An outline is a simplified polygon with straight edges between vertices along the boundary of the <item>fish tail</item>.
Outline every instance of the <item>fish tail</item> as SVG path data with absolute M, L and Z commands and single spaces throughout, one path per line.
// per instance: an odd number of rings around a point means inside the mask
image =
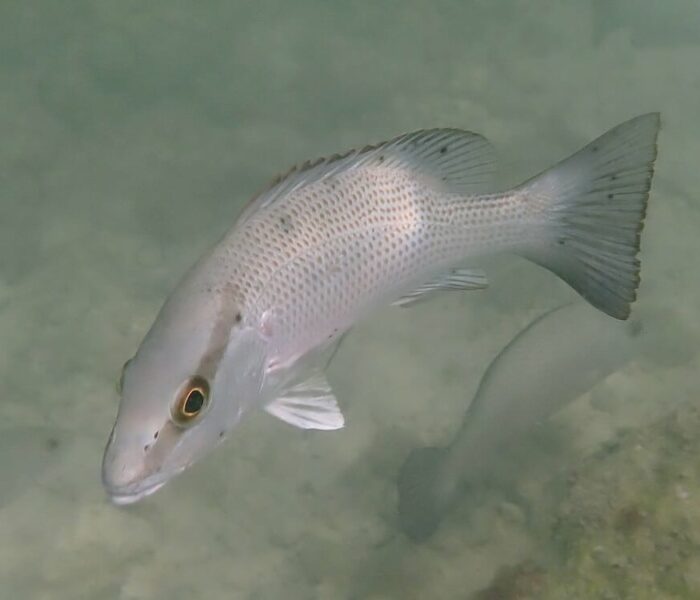
M 398 503 L 399 525 L 404 534 L 412 540 L 418 542 L 428 539 L 436 530 L 443 516 L 443 509 L 439 501 L 436 486 L 438 469 L 446 449 L 434 447 L 425 447 L 412 450 L 400 470 L 397 483 L 398 493 Z
M 542 210 L 543 230 L 536 242 L 519 252 L 524 256 L 557 274 L 595 307 L 615 318 L 623 320 L 628 318 L 631 304 L 636 298 L 639 281 L 640 262 L 637 257 L 657 151 L 656 144 L 660 121 L 658 112 L 636 117 L 612 129 L 572 156 L 518 187 L 525 201 Z

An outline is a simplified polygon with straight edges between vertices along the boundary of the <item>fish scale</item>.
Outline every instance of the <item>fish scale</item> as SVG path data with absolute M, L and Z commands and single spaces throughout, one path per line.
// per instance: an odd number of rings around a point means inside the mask
M 250 282 L 250 286 L 241 290 L 244 315 L 253 322 L 260 321 L 265 314 L 274 314 L 269 330 L 280 361 L 307 351 L 381 305 L 389 303 L 441 270 L 446 270 L 461 258 L 507 249 L 516 245 L 523 237 L 522 221 L 527 210 L 514 194 L 495 194 L 485 197 L 470 197 L 447 192 L 440 194 L 413 172 L 372 165 L 319 182 L 297 191 L 247 222 L 251 236 L 230 235 L 217 251 L 230 258 L 213 278 L 233 282 Z M 249 268 L 250 276 L 241 275 Z

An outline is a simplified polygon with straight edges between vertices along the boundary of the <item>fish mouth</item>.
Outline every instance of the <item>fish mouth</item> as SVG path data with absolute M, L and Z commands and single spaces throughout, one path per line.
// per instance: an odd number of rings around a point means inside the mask
M 118 506 L 123 506 L 133 504 L 156 492 L 165 485 L 166 481 L 160 481 L 145 486 L 141 485 L 135 488 L 131 485 L 131 489 L 127 488 L 119 489 L 106 489 L 108 495 L 112 503 Z
M 184 471 L 187 465 L 185 465 L 169 473 L 159 472 L 139 480 L 126 482 L 119 482 L 111 481 L 107 478 L 103 477 L 103 485 L 108 496 L 113 504 L 120 506 L 134 504 L 151 495 L 159 490 L 175 476 Z

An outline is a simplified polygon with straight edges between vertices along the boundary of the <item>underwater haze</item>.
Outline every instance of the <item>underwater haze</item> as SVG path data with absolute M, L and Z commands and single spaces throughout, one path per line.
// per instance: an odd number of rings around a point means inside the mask
M 376 600 L 663 599 L 700 597 L 700 356 L 700 276 L 700 14 L 696 0 L 447 1 L 389 0 L 375 2 L 134 0 L 6 0 L 0 3 L 0 344 L 0 597 L 43 600 L 110 599 Z M 111 504 L 100 482 L 100 462 L 120 399 L 115 388 L 123 363 L 132 356 L 166 297 L 189 266 L 226 231 L 252 195 L 293 164 L 424 128 L 456 126 L 489 138 L 499 154 L 499 188 L 509 188 L 548 167 L 623 120 L 651 111 L 661 111 L 658 157 L 642 239 L 640 299 L 632 306 L 654 343 L 542 425 L 498 481 L 461 500 L 427 541 L 418 545 L 401 532 L 397 510 L 397 474 L 412 448 L 445 445 L 457 432 L 483 372 L 502 348 L 533 319 L 577 296 L 550 272 L 511 255 L 481 261 L 491 284 L 485 291 L 445 294 L 405 310 L 387 307 L 359 324 L 346 338 L 328 374 L 346 417 L 345 429 L 333 432 L 301 431 L 260 411 L 241 424 L 221 447 L 152 496 L 131 507 Z

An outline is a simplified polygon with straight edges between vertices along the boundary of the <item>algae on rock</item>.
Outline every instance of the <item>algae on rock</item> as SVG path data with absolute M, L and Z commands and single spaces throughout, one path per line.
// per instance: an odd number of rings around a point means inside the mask
M 642 429 L 621 434 L 616 441 L 597 452 L 569 474 L 566 498 L 557 511 L 548 535 L 560 555 L 547 566 L 519 565 L 499 572 L 490 586 L 475 597 L 481 599 L 497 597 L 501 600 L 529 599 L 546 600 L 615 600 L 619 599 L 650 600 L 688 599 L 700 597 L 700 463 L 700 405 L 686 402 L 663 419 Z

